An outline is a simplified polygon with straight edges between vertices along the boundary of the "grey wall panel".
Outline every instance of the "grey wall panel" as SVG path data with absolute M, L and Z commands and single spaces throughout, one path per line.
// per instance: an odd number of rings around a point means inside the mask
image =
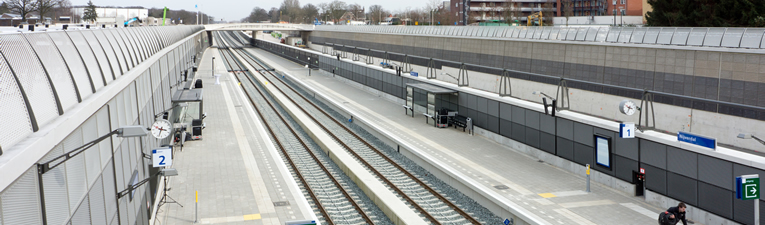
M 667 191 L 669 196 L 691 205 L 697 205 L 698 202 L 697 197 L 698 192 L 697 181 L 694 179 L 690 178 L 670 172 L 667 172 Z
M 111 31 L 113 29 L 107 29 L 102 31 L 104 35 L 112 47 L 115 53 L 115 56 L 120 65 L 121 70 L 123 74 L 127 72 L 130 68 L 128 64 L 131 63 L 126 60 L 125 54 L 120 46 L 120 45 L 117 39 L 116 39 Z
M 112 45 L 108 38 L 104 35 L 103 30 L 93 30 L 93 33 L 101 45 L 104 50 L 106 56 L 110 63 L 114 76 L 117 77 L 121 76 L 123 73 L 122 66 L 117 58 L 117 54 L 115 48 L 116 46 Z
M 646 188 L 655 192 L 666 195 L 667 193 L 667 172 L 660 168 L 645 164 L 641 164 L 640 167 L 645 169 L 646 174 L 645 177 L 646 181 L 645 184 Z
M 0 196 L 2 206 L 3 224 L 42 224 L 38 193 L 38 188 L 36 173 L 36 169 L 29 169 L 12 184 L 4 190 Z
M 126 35 L 124 29 L 117 29 L 115 30 L 120 38 L 125 42 L 126 46 L 127 49 L 134 64 L 134 65 L 138 65 L 141 61 L 142 60 L 139 60 L 138 52 L 131 38 Z
M 551 154 L 556 154 L 555 150 L 556 146 L 556 139 L 554 135 L 552 134 L 547 133 L 543 132 L 540 132 L 540 138 L 539 136 L 540 144 L 539 148 L 542 150 L 547 152 Z
M 535 111 L 531 110 L 525 110 L 525 126 L 535 129 L 539 130 L 540 128 L 540 119 L 539 119 L 541 114 Z
M 522 125 L 514 122 L 512 124 L 512 131 L 511 138 L 515 140 L 520 142 L 524 142 L 525 140 L 526 133 L 525 128 L 526 127 Z
M 49 76 L 54 85 L 63 109 L 66 110 L 73 106 L 79 102 L 78 93 L 75 89 L 76 88 L 68 69 L 59 52 L 50 37 L 45 33 L 34 33 L 25 35 L 27 39 L 33 48 Z
M 92 224 L 90 213 L 90 207 L 89 202 L 86 195 L 86 199 L 82 203 L 76 210 L 72 217 L 71 222 L 73 224 Z
M 137 49 L 140 53 L 139 52 L 140 57 L 141 55 L 142 61 L 147 60 L 149 56 L 147 52 L 145 47 L 146 47 L 142 40 L 137 36 L 136 31 L 135 29 L 129 28 L 124 31 L 126 31 L 126 35 L 130 36 L 133 40 L 137 47 Z
M 512 112 L 512 108 L 510 104 L 503 103 L 499 103 L 499 117 L 506 120 L 512 120 L 511 114 Z
M 697 179 L 698 166 L 697 163 L 697 156 L 698 154 L 684 150 L 681 150 L 671 146 L 667 146 L 667 170 L 685 176 L 695 179 Z
M 525 111 L 526 109 L 519 107 L 515 106 L 511 106 L 512 108 L 512 112 L 511 114 L 512 118 L 512 122 L 517 123 L 521 125 L 525 125 Z
M 733 218 L 733 197 L 734 193 L 728 190 L 712 185 L 702 182 L 698 182 L 698 206 L 704 209 L 712 212 L 719 215 L 729 218 Z
M 754 208 L 752 200 L 742 200 L 733 198 L 733 219 L 737 222 L 744 224 L 754 224 Z M 760 215 L 765 215 L 765 207 L 761 207 L 764 203 L 765 205 L 765 201 L 760 201 Z
M 90 211 L 91 220 L 93 224 L 106 224 L 106 215 L 104 197 L 103 182 L 101 177 L 99 177 L 91 189 L 88 195 L 89 197 L 89 203 L 91 207 L 91 213 Z
M 639 138 L 613 138 L 614 146 L 614 154 L 622 156 L 636 161 L 639 160 L 639 151 L 638 147 L 639 143 Z
M 503 119 L 499 119 L 500 127 L 499 126 L 500 132 L 498 133 L 505 137 L 509 138 L 513 137 L 511 136 L 512 132 L 512 122 L 508 121 L 510 120 Z
M 112 67 L 106 54 L 103 48 L 98 39 L 95 35 L 92 30 L 83 30 L 82 34 L 94 53 L 95 57 L 98 61 L 101 70 L 104 75 L 103 78 L 107 84 L 111 82 L 115 77 L 115 75 L 111 67 Z
M 632 175 L 633 171 L 639 171 L 639 166 L 637 161 L 624 157 L 616 155 L 612 155 L 612 161 L 613 175 L 618 178 L 625 181 L 632 183 L 633 179 Z
M 46 212 L 46 219 L 49 224 L 62 224 L 67 221 L 70 215 L 70 210 L 67 189 L 65 167 L 57 167 L 42 175 Z M 63 154 L 64 155 L 63 146 L 59 144 L 55 147 L 44 157 L 39 162 L 47 162 Z
M 10 67 L 6 64 L 6 60 L 0 54 L 0 89 L 3 93 L 0 96 L 0 104 L 3 108 L 3 112 L 0 116 L 0 124 L 3 124 L 3 129 L 0 129 L 0 146 L 11 146 L 33 132 L 33 128 L 31 122 L 26 103 L 16 79 L 11 72 Z
M 116 196 L 114 171 L 113 168 L 111 160 L 104 168 L 102 183 L 103 181 L 104 198 L 106 215 L 107 220 L 112 220 L 110 219 L 116 217 L 117 210 L 116 203 L 116 198 L 113 196 Z
M 593 168 L 595 165 L 593 160 L 594 156 L 594 151 L 593 147 L 584 145 L 580 143 L 576 142 L 574 144 L 574 161 L 583 165 L 588 164 L 590 164 Z
M 71 209 L 77 208 L 82 198 L 86 195 L 88 187 L 86 175 L 85 159 L 85 155 L 78 155 L 77 157 L 73 157 L 65 163 L 69 200 L 69 205 Z M 78 128 L 69 135 L 63 142 L 63 147 L 65 152 L 71 151 L 83 145 L 83 141 L 81 128 Z
M 556 134 L 555 127 L 555 117 L 550 116 L 548 115 L 540 114 L 540 131 L 545 132 L 552 134 Z
M 104 32 L 112 33 L 112 37 L 113 37 L 120 49 L 123 55 L 123 57 L 126 62 L 126 67 L 128 71 L 134 67 L 135 67 L 136 63 L 132 57 L 131 57 L 129 49 L 130 48 L 125 41 L 124 37 L 122 37 L 120 32 L 118 30 L 120 29 L 109 29 Z
M 557 131 L 556 131 L 558 136 L 561 137 L 565 138 L 569 140 L 574 140 L 574 128 L 573 121 L 568 120 L 559 118 L 556 118 L 557 122 Z
M 698 155 L 698 178 L 700 181 L 708 183 L 731 191 L 733 191 L 733 182 L 730 182 L 734 179 L 733 172 L 733 163 L 723 160 L 703 155 Z
M 574 141 L 588 146 L 594 146 L 593 144 L 594 140 L 593 133 L 593 127 L 589 125 L 576 122 L 574 122 L 574 132 L 573 137 L 574 135 Z
M 85 38 L 80 31 L 67 31 L 66 33 L 72 41 L 76 47 L 88 71 L 89 78 L 92 82 L 94 90 L 98 90 L 105 86 L 106 82 L 104 79 L 104 73 L 93 52 L 93 50 L 85 39 Z M 75 66 L 76 62 L 70 63 L 68 60 L 67 62 L 70 66 Z M 56 38 L 52 32 L 50 36 Z M 73 70 L 72 73 L 76 73 Z M 76 67 L 69 67 L 74 68 Z
M 79 51 L 72 42 L 69 36 L 64 32 L 46 32 L 58 49 L 70 72 L 78 89 L 81 98 L 83 99 L 91 95 L 95 91 L 87 69 Z
M 499 117 L 499 104 L 497 101 L 493 100 L 488 100 L 487 103 L 487 113 L 492 116 L 497 117 Z
M 490 115 L 486 115 L 486 122 L 485 127 L 490 131 L 494 133 L 499 133 L 499 119 L 496 117 Z
M 661 144 L 641 139 L 640 142 L 641 159 L 639 160 L 643 163 L 649 164 L 658 168 L 666 169 L 667 158 L 666 157 L 666 146 Z
M 476 96 L 476 100 L 475 109 L 480 112 L 484 113 L 488 113 L 488 108 L 487 106 L 488 102 L 486 98 Z
M 558 137 L 556 142 L 557 148 L 557 155 L 563 158 L 573 161 L 574 159 L 574 142 L 570 140 L 564 138 Z
M 475 95 L 467 94 L 466 93 L 468 101 L 467 107 L 471 109 L 477 109 L 476 104 L 477 106 L 477 97 Z
M 538 130 L 528 127 L 526 127 L 526 138 L 524 143 L 531 146 L 535 148 L 540 148 L 540 135 Z
M 58 104 L 54 91 L 40 62 L 34 51 L 21 34 L 11 34 L 7 35 L 0 35 L 0 50 L 5 58 L 16 77 L 21 84 L 23 91 L 26 95 L 31 106 L 38 125 L 40 127 L 48 123 L 59 115 Z

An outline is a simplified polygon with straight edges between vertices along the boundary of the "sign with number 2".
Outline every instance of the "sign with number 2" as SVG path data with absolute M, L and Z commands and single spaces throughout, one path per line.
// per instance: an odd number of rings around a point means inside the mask
M 172 165 L 172 153 L 171 149 L 167 148 L 165 149 L 158 149 L 152 150 L 152 157 L 153 167 L 168 167 Z

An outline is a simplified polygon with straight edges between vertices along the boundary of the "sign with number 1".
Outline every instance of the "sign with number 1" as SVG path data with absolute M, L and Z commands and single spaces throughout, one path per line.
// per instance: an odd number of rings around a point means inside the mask
M 620 126 L 619 134 L 621 138 L 634 138 L 635 136 L 635 124 L 633 123 L 621 123 Z
M 158 149 L 152 150 L 152 159 L 153 167 L 168 167 L 172 165 L 172 154 L 171 149 L 167 148 L 165 149 Z

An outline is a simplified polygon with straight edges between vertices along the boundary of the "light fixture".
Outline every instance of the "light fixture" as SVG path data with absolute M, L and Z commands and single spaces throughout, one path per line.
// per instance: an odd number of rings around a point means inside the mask
M 541 95 L 546 96 L 542 98 L 543 100 L 543 104 L 546 116 L 548 113 L 549 115 L 548 107 L 550 106 L 552 107 L 552 111 L 551 115 L 554 116 L 555 116 L 557 101 L 556 99 L 548 95 L 541 91 L 535 91 L 531 93 L 535 95 Z M 548 106 L 547 102 L 547 98 L 549 98 L 553 101 Z
M 761 144 L 765 145 L 765 141 L 751 134 L 747 133 L 741 133 L 739 134 L 738 134 L 737 138 L 742 139 L 754 139 L 761 143 Z

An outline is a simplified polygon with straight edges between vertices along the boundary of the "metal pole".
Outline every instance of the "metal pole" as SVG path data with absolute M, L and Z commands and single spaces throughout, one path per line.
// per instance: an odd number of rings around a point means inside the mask
M 590 165 L 588 164 L 586 164 L 586 192 L 590 193 Z
M 755 220 L 754 224 L 759 225 L 760 223 L 760 219 L 759 212 L 760 214 L 759 205 L 760 200 L 758 199 L 754 199 L 754 206 Z
M 198 221 L 198 191 L 195 191 L 195 221 L 193 222 L 197 223 Z
M 211 72 L 212 70 L 211 74 L 213 78 L 214 76 L 214 61 L 215 57 L 212 57 L 212 67 Z

